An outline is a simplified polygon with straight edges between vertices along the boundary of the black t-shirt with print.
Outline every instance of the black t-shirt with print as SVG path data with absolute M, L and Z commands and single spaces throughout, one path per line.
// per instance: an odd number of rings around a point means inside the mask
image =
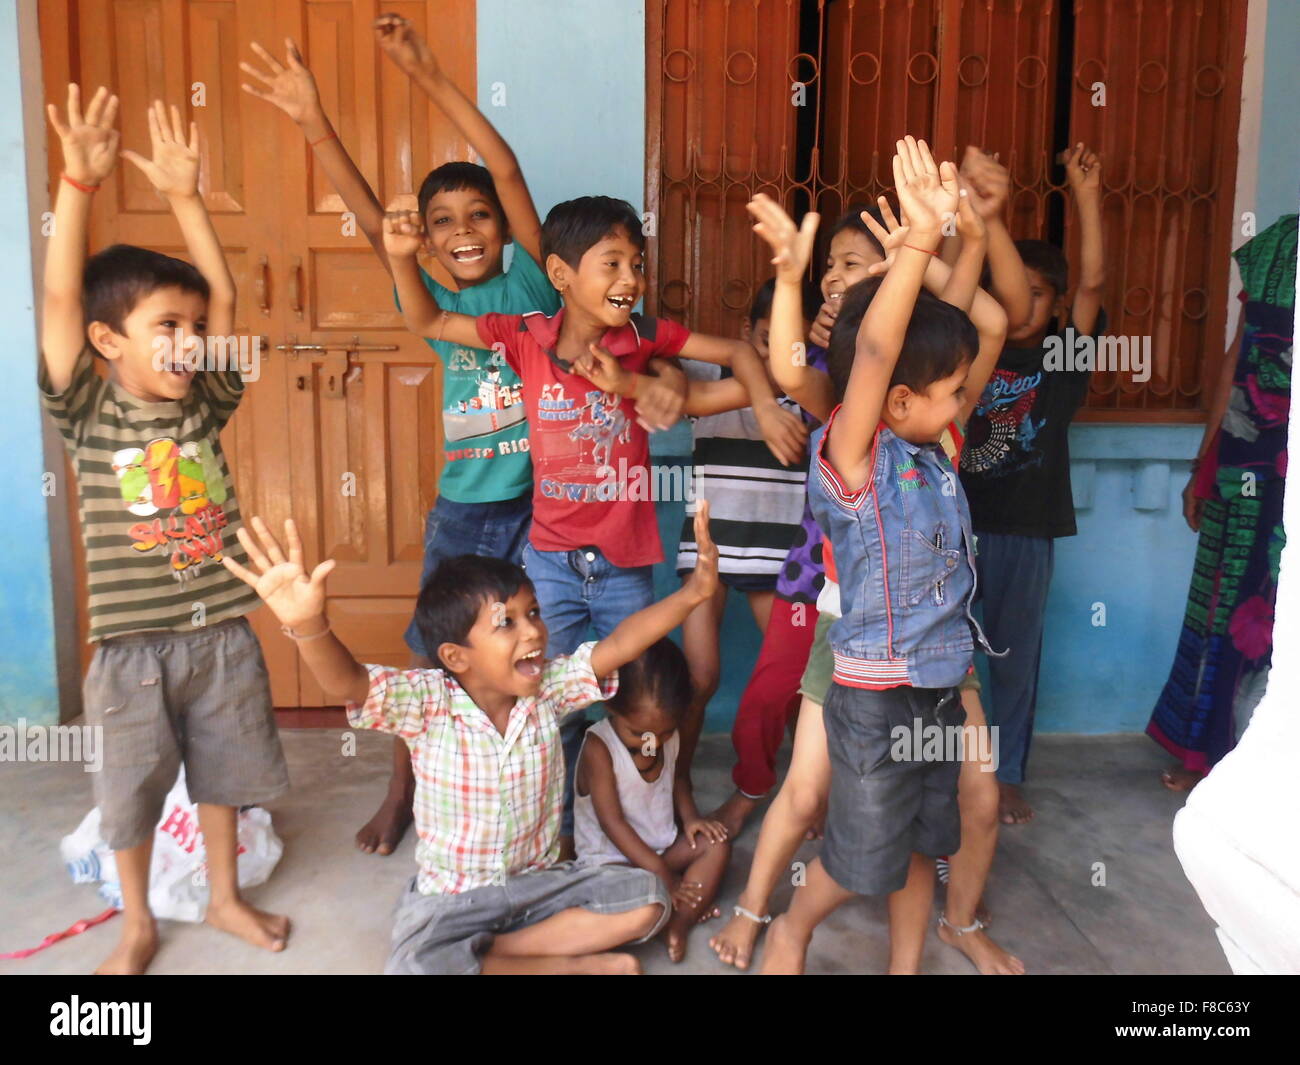
M 1049 334 L 1039 347 L 1006 347 L 969 421 L 960 461 L 961 481 L 969 502 L 974 531 L 1054 538 L 1077 533 L 1070 477 L 1068 427 L 1087 394 L 1091 368 L 1072 368 L 1070 341 L 1074 334 L 1072 324 L 1064 330 Z M 1105 313 L 1099 311 L 1093 339 L 1105 331 Z

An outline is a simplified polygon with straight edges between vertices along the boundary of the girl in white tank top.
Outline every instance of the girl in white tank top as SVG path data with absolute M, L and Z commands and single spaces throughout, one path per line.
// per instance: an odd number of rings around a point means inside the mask
M 671 960 L 683 958 L 687 935 L 694 923 L 718 914 L 712 904 L 730 856 L 726 828 L 719 822 L 699 816 L 687 783 L 675 781 L 680 741 L 678 723 L 692 701 L 689 671 L 684 655 L 673 641 L 664 638 L 619 671 L 617 694 L 606 703 L 610 715 L 588 729 L 578 762 L 575 791 L 575 841 L 579 865 L 626 864 L 649 870 L 660 876 L 673 899 L 673 912 L 663 932 Z

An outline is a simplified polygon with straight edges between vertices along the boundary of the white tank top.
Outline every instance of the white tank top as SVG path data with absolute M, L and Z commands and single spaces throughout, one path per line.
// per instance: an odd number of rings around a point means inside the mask
M 632 755 L 615 732 L 611 721 L 607 716 L 586 731 L 584 743 L 603 742 L 608 749 L 614 770 L 617 790 L 624 817 L 643 842 L 660 855 L 675 841 L 678 832 L 674 817 L 673 790 L 676 763 L 680 742 L 678 731 L 664 743 L 662 768 L 657 779 L 651 783 L 645 780 L 634 763 Z M 575 843 L 579 865 L 627 864 L 629 860 L 606 835 L 600 825 L 591 795 L 583 796 L 575 792 Z

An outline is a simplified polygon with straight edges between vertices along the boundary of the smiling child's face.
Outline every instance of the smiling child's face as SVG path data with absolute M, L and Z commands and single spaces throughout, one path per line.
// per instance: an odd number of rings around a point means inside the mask
M 505 602 L 484 602 L 464 644 L 444 644 L 439 649 L 439 656 L 471 695 L 487 694 L 520 698 L 535 696 L 540 689 L 548 635 L 533 588 L 526 584 Z
M 621 226 L 605 236 L 583 254 L 576 270 L 569 267 L 555 256 L 552 280 L 562 283 L 561 292 L 566 308 L 579 311 L 583 316 L 607 328 L 618 328 L 627 324 L 634 308 L 644 294 L 646 283 L 644 273 L 644 253 Z
M 185 369 L 187 358 L 192 351 L 201 353 L 207 329 L 207 301 L 202 295 L 175 287 L 162 287 L 141 298 L 123 320 L 123 333 L 117 333 L 104 323 L 92 323 L 88 331 L 92 342 L 108 361 L 113 380 L 131 395 L 146 402 L 161 402 L 181 399 L 190 391 L 196 372 L 195 368 Z
M 432 196 L 425 214 L 428 247 L 433 256 L 463 288 L 481 283 L 501 273 L 504 247 L 509 238 L 508 231 L 497 205 L 478 190 L 468 188 L 456 190 L 443 190 Z
M 870 237 L 855 229 L 845 227 L 832 238 L 828 252 L 827 266 L 821 281 L 821 289 L 824 300 L 837 307 L 845 292 L 855 284 L 868 278 L 867 269 L 884 259 Z

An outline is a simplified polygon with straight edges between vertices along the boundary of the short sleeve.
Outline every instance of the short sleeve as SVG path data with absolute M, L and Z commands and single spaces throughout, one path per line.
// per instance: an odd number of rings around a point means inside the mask
M 571 655 L 558 657 L 548 662 L 543 672 L 538 703 L 549 707 L 558 718 L 614 696 L 618 689 L 618 672 L 610 674 L 602 685 L 592 672 L 591 657 L 595 642 L 581 644 Z
M 1064 390 L 1067 403 L 1072 410 L 1081 405 L 1087 397 L 1090 382 L 1094 371 L 1085 368 L 1066 371 L 1056 371 L 1067 376 L 1069 382 Z M 1108 326 L 1108 321 L 1105 307 L 1098 308 L 1096 322 L 1090 336 L 1095 341 L 1105 333 Z M 1073 320 L 1069 321 L 1069 329 L 1075 331 Z
M 515 314 L 488 313 L 475 319 L 476 328 L 485 349 L 492 350 L 502 350 L 507 363 L 516 374 L 522 375 L 517 345 L 521 332 L 522 316 Z
M 44 356 L 39 361 L 38 380 L 42 401 L 69 449 L 75 448 L 82 436 L 83 428 L 97 406 L 105 383 L 96 372 L 91 348 L 87 346 L 80 354 L 74 366 L 69 386 L 61 393 L 54 391 Z
M 691 335 L 691 330 L 669 319 L 658 318 L 648 320 L 654 322 L 651 357 L 667 358 L 676 357 Z
M 219 428 L 224 427 L 236 410 L 243 397 L 246 386 L 241 373 L 237 367 L 224 370 L 201 372 L 195 376 L 194 390 L 198 397 L 207 404 L 213 415 Z
M 868 477 L 863 485 L 855 491 L 850 491 L 825 454 L 825 450 L 835 418 L 841 409 L 837 406 L 828 419 L 817 446 L 816 457 L 816 469 L 820 484 L 831 501 L 844 509 L 857 512 L 861 508 L 874 487 L 879 458 L 880 428 L 876 430 L 872 438 Z
M 416 669 L 404 670 L 377 665 L 367 665 L 369 688 L 365 701 L 359 705 L 351 703 L 346 707 L 349 724 L 353 727 L 395 734 L 407 740 L 418 737 L 427 731 L 431 720 L 448 712 L 451 705 L 453 683 L 441 669 Z
M 511 299 L 511 306 L 527 305 L 528 309 L 542 312 L 550 316 L 555 314 L 561 306 L 559 294 L 538 264 L 526 250 L 516 241 L 510 266 L 506 276 L 512 294 L 520 300 Z

